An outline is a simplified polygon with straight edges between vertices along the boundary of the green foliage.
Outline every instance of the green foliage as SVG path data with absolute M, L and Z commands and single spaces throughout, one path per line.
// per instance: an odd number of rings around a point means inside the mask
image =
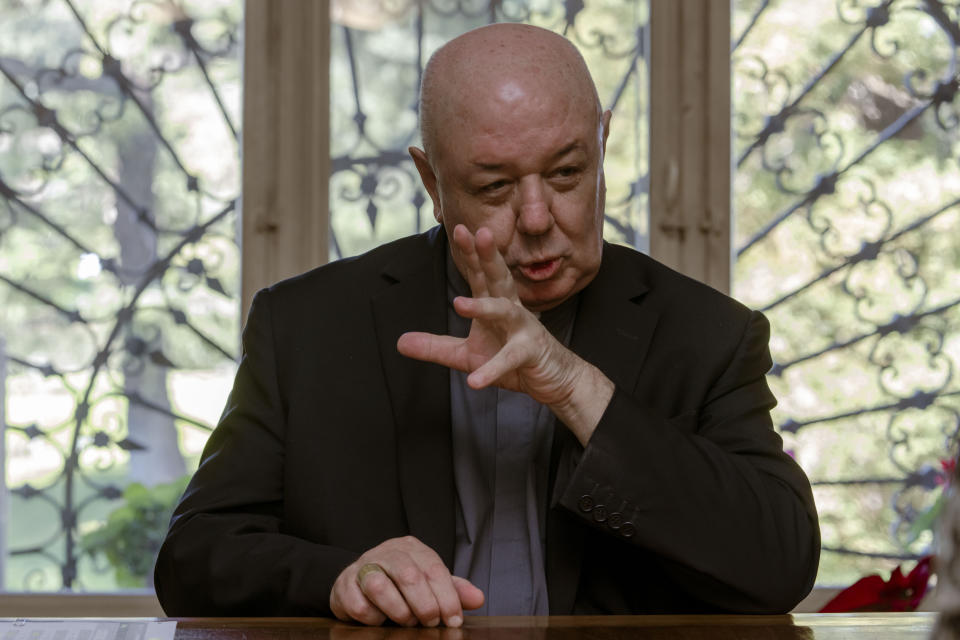
M 147 587 L 152 585 L 152 569 L 172 513 L 190 478 L 187 474 L 177 481 L 148 488 L 138 482 L 127 486 L 123 494 L 124 504 L 112 511 L 102 526 L 82 536 L 81 545 L 83 553 L 93 556 L 103 555 L 114 569 L 117 584 L 122 587 Z
M 914 519 L 909 529 L 905 540 L 906 544 L 912 544 L 919 539 L 924 532 L 933 530 L 939 520 L 940 513 L 942 512 L 945 505 L 947 492 L 944 488 L 937 497 L 933 505 Z

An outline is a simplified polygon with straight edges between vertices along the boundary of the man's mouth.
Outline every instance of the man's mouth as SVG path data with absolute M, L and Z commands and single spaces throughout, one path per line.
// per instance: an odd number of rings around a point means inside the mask
M 541 281 L 549 279 L 556 274 L 560 266 L 561 261 L 558 257 L 550 260 L 534 262 L 518 265 L 518 269 L 525 279 L 532 281 Z

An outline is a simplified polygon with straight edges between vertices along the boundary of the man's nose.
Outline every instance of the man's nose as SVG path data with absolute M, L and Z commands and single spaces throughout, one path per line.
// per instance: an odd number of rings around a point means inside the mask
M 520 182 L 520 200 L 517 218 L 517 228 L 519 232 L 528 235 L 541 235 L 548 232 L 555 222 L 551 210 L 548 192 L 539 176 L 531 178 Z

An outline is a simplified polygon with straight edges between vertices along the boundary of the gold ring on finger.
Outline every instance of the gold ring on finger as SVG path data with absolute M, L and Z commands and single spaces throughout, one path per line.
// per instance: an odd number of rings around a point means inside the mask
M 357 581 L 362 587 L 364 578 L 369 574 L 377 572 L 386 574 L 382 566 L 376 563 L 366 563 L 359 568 L 357 575 Z

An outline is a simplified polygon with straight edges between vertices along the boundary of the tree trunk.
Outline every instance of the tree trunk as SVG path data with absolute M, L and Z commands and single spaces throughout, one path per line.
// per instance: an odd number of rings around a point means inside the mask
M 129 479 L 150 486 L 175 480 L 187 472 L 178 444 L 178 434 L 172 417 L 131 402 L 127 414 L 128 438 L 145 449 L 131 451 Z M 136 203 L 144 207 L 153 215 L 153 185 L 158 143 L 152 131 L 144 123 L 117 141 L 119 183 Z M 138 218 L 137 211 L 118 196 L 114 234 L 120 246 L 121 281 L 129 285 L 137 283 L 145 271 L 157 260 L 157 235 L 151 228 Z M 136 314 L 124 333 L 131 340 L 141 339 L 147 341 L 146 350 L 139 356 L 142 361 L 125 373 L 125 394 L 137 394 L 164 408 L 169 408 L 166 369 L 151 362 L 146 353 L 162 347 L 162 336 L 159 325 L 155 330 L 144 326 Z M 150 106 L 150 97 L 141 95 L 141 99 Z

